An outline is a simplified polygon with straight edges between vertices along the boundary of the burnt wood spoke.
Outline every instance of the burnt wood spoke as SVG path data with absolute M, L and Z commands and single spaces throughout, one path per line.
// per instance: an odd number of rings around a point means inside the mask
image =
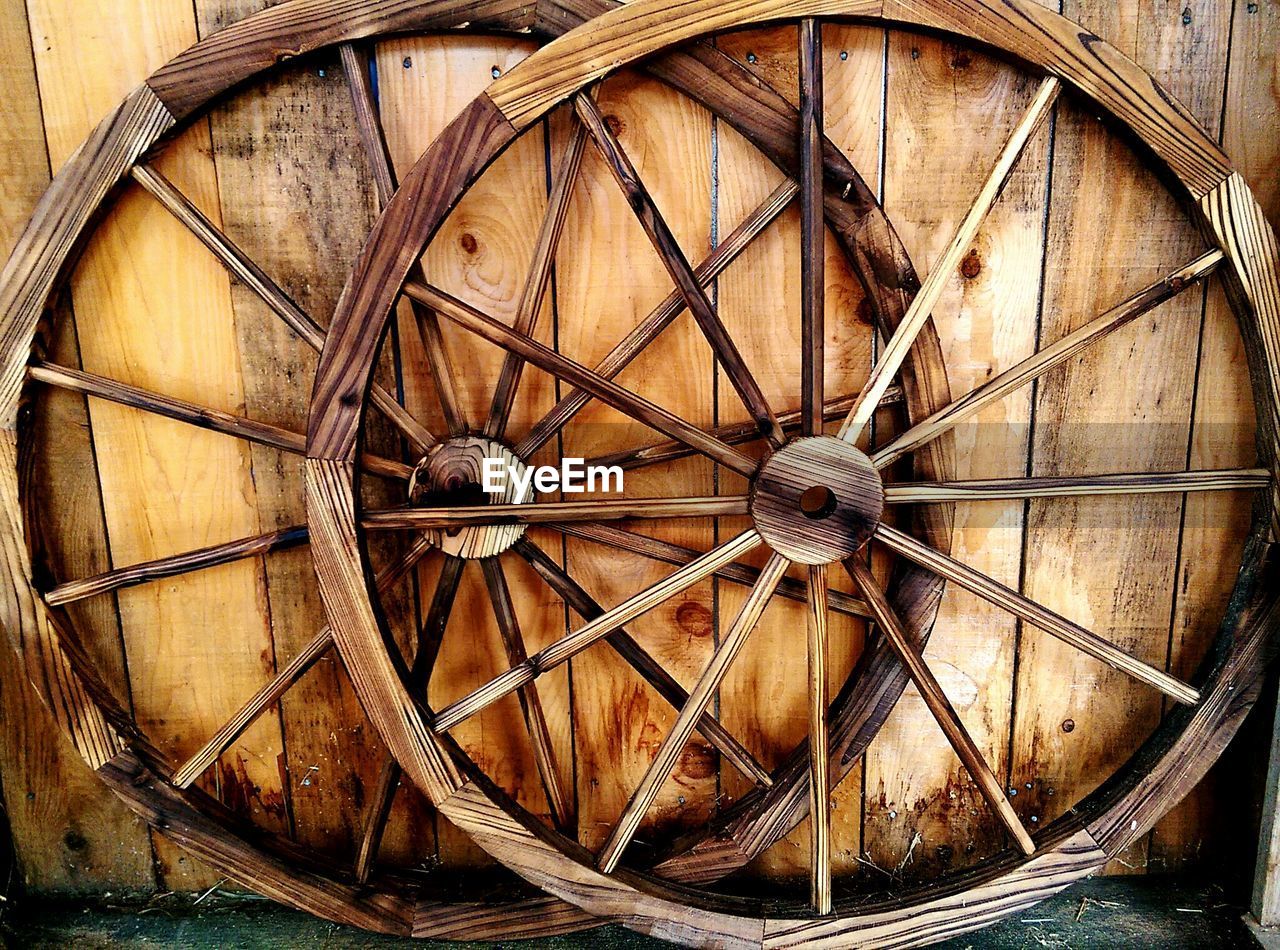
M 463 558 L 446 554 L 428 611 L 418 631 L 417 644 L 409 674 L 409 687 L 424 697 L 440 648 L 466 562 Z M 388 756 L 380 770 L 377 782 L 366 806 L 353 870 L 356 882 L 365 884 L 371 875 L 402 774 L 402 769 L 392 756 Z
M 606 612 L 577 630 L 532 655 L 527 661 L 511 668 L 437 713 L 432 724 L 436 731 L 448 730 L 546 672 L 567 661 L 610 633 L 713 574 L 717 569 L 759 546 L 762 540 L 754 530 L 749 529 Z
M 1060 498 L 1081 496 L 1124 495 L 1262 489 L 1271 484 L 1271 475 L 1266 469 L 1236 469 L 1157 473 L 1128 473 L 1065 477 L 1054 476 L 974 480 L 934 483 L 923 482 L 889 485 L 885 487 L 885 502 L 891 504 L 936 503 L 1041 498 Z
M 516 691 L 533 749 L 535 762 L 554 823 L 561 831 L 569 831 L 573 822 L 571 800 L 564 790 L 559 767 L 536 683 L 530 681 Z M 481 559 L 481 565 L 508 661 L 512 667 L 518 666 L 529 659 L 504 572 L 498 558 Z
M 364 811 L 361 826 L 361 833 L 353 868 L 355 882 L 362 885 L 368 883 L 373 870 L 402 776 L 402 769 L 394 758 L 389 756 L 383 761 L 372 793 Z
M 827 676 L 828 638 L 827 565 L 809 565 L 807 581 L 807 607 L 809 712 L 809 743 L 811 904 L 818 914 L 830 914 L 832 909 L 831 878 L 831 819 L 828 717 L 829 691 Z
M 749 478 L 754 474 L 756 463 L 747 456 L 670 412 L 533 340 L 514 332 L 510 327 L 434 287 L 410 281 L 405 287 L 405 292 L 431 306 L 438 312 L 479 336 L 504 349 L 518 354 L 528 362 L 573 385 L 590 392 L 600 401 L 672 438 L 682 441 L 715 461 Z
M 599 521 L 631 519 L 670 519 L 743 515 L 749 510 L 747 496 L 711 496 L 678 499 L 652 498 L 482 505 L 447 508 L 402 508 L 368 510 L 361 518 L 366 530 L 449 528 L 506 524 L 544 524 L 550 522 Z
M 39 363 L 28 367 L 28 375 L 34 381 L 106 400 L 195 426 L 300 455 L 306 452 L 306 439 L 304 435 L 272 425 L 181 400 L 83 371 L 50 363 Z M 361 456 L 362 467 L 369 473 L 406 481 L 413 471 L 408 465 L 383 457 L 366 453 Z
M 171 784 L 178 788 L 187 788 L 303 675 L 324 655 L 333 643 L 332 631 L 326 626 L 270 681 L 263 686 L 226 721 L 204 746 L 175 771 Z M 375 580 L 377 591 L 384 592 L 405 577 L 432 549 L 425 539 L 419 538 L 396 560 L 379 572 Z
M 574 127 L 554 180 L 534 251 L 532 263 L 524 285 L 513 328 L 517 332 L 529 337 L 533 336 L 545 298 L 575 185 L 578 179 L 587 138 L 586 129 L 578 121 Z M 525 362 L 516 354 L 508 353 L 503 363 L 484 430 L 489 437 L 500 439 L 504 436 Z
M 873 535 L 893 551 L 1071 645 L 1117 670 L 1151 686 L 1181 703 L 1194 704 L 1199 701 L 1199 692 L 1188 684 L 1142 661 L 1120 648 L 995 580 L 887 525 L 880 524 Z
M 585 621 L 595 620 L 605 613 L 605 609 L 544 551 L 526 537 L 522 537 L 512 549 L 527 561 L 561 599 Z M 688 693 L 671 674 L 621 627 L 606 636 L 606 642 L 664 699 L 677 711 L 687 702 Z M 772 786 L 772 777 L 745 746 L 740 742 L 709 712 L 703 712 L 695 727 L 725 759 L 753 782 L 765 787 Z
M 1050 76 L 1042 82 L 1030 106 L 1011 134 L 985 183 L 954 234 L 947 248 L 932 268 L 883 351 L 859 397 L 840 430 L 840 437 L 851 443 L 856 443 L 889 385 L 898 372 L 912 346 L 1006 183 L 1030 139 L 1047 117 L 1060 90 L 1060 81 Z
M 704 286 L 721 274 L 792 201 L 799 190 L 792 181 L 784 181 L 713 250 L 694 272 L 698 281 Z M 672 292 L 625 336 L 595 368 L 595 373 L 611 380 L 636 358 L 686 307 L 683 295 L 677 290 Z M 593 398 L 589 392 L 575 388 L 557 402 L 516 446 L 515 453 L 522 458 L 528 458 L 557 434 Z M 753 422 L 743 424 L 752 434 L 737 441 L 746 441 L 762 437 L 757 425 Z
M 351 96 L 359 134 L 372 174 L 379 211 L 390 201 L 396 187 L 396 178 L 371 81 L 367 52 L 348 42 L 340 47 L 342 62 Z M 435 314 L 416 303 L 410 303 L 448 431 L 454 436 L 466 434 L 467 425 L 456 383 L 456 378 Z M 422 277 L 421 262 L 416 262 L 412 274 Z
M 1225 258 L 1220 250 L 1213 250 L 1198 257 L 1174 272 L 1149 285 L 1051 345 L 1039 351 L 911 427 L 873 454 L 872 459 L 877 468 L 882 468 L 935 439 L 978 411 L 1038 378 L 1187 288 L 1215 271 Z
M 815 19 L 808 18 L 801 21 L 798 29 L 801 214 L 801 432 L 806 437 L 822 433 L 824 397 L 824 294 L 825 264 L 823 189 L 823 91 L 821 26 Z M 823 900 L 830 910 L 829 881 Z
M 44 601 L 51 606 L 62 605 L 116 590 L 164 578 L 178 576 L 308 542 L 308 529 L 304 524 L 217 544 L 108 571 L 89 577 L 59 584 L 44 594 Z
M 942 731 L 992 809 L 1026 855 L 1035 854 L 1035 845 L 1011 805 L 1005 792 L 917 648 L 911 644 L 903 624 L 867 565 L 855 556 L 848 559 L 843 563 L 876 615 L 876 620 Z
M 715 651 L 645 773 L 597 857 L 597 866 L 607 874 L 614 870 L 661 787 L 673 770 L 680 754 L 707 706 L 762 615 L 789 562 L 779 554 L 772 554 L 724 638 Z
M 615 465 L 627 470 L 678 460 L 692 455 L 694 451 L 682 443 L 668 440 L 591 458 L 587 464 L 608 466 Z M 753 422 L 739 422 L 726 424 L 707 430 L 709 434 L 731 445 L 739 445 L 763 438 Z M 846 416 L 857 396 L 850 394 L 827 401 L 823 410 L 823 423 L 838 421 Z M 797 409 L 778 414 L 778 420 L 785 433 L 792 434 L 800 431 L 801 411 Z M 881 408 L 902 402 L 902 389 L 895 385 L 888 390 L 881 402 Z
M 759 386 L 728 332 L 674 235 L 642 181 L 637 171 L 590 95 L 579 94 L 574 97 L 575 110 L 684 300 L 735 391 L 762 432 L 777 448 L 783 441 L 782 431 Z
M 606 524 L 552 523 L 546 526 L 566 535 L 677 566 L 688 564 L 706 553 Z M 871 618 L 870 610 L 863 601 L 837 590 L 829 590 L 827 595 L 829 608 L 840 614 L 863 618 Z M 717 569 L 713 575 L 747 587 L 756 584 L 760 569 L 733 561 Z M 778 596 L 798 602 L 805 602 L 807 597 L 806 584 L 784 576 L 776 590 Z
M 305 343 L 318 353 L 324 348 L 325 330 L 294 301 L 240 248 L 193 203 L 153 166 L 140 163 L 131 170 L 132 177 L 214 254 L 227 270 L 257 296 Z M 375 383 L 370 391 L 374 406 L 414 445 L 422 452 L 436 442 L 435 437 L 402 406 L 391 393 Z

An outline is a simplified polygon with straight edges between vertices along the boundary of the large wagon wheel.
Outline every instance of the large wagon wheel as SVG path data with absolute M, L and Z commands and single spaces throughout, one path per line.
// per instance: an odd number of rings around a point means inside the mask
M 496 4 L 483 18 L 449 4 L 420 5 L 407 12 L 390 3 L 320 5 L 301 2 L 280 5 L 208 38 L 163 67 L 109 116 L 55 180 L 5 269 L 0 291 L 5 310 L 4 359 L 6 453 L 6 625 L 40 694 L 86 761 L 136 812 L 214 867 L 270 896 L 334 919 L 392 932 L 463 938 L 498 937 L 571 930 L 594 920 L 552 898 L 529 901 L 517 913 L 431 903 L 389 878 L 367 882 L 399 771 L 390 763 L 383 771 L 354 867 L 339 868 L 241 821 L 190 784 L 330 648 L 331 635 L 322 630 L 186 762 L 171 763 L 138 728 L 95 669 L 64 607 L 89 597 L 306 543 L 308 530 L 302 525 L 84 578 L 49 577 L 37 528 L 40 490 L 26 476 L 31 451 L 30 402 L 44 385 L 62 388 L 294 452 L 302 449 L 301 435 L 31 357 L 32 345 L 47 304 L 70 271 L 93 222 L 130 178 L 162 203 L 311 347 L 320 347 L 325 334 L 262 269 L 200 213 L 152 164 L 153 151 L 219 96 L 284 58 L 341 43 L 381 199 L 393 188 L 359 51 L 350 43 L 385 34 L 463 26 L 475 29 L 526 29 L 551 37 L 609 4 L 539 8 Z M 888 332 L 901 317 L 915 281 L 909 264 L 861 179 L 833 148 L 828 157 L 841 199 L 827 210 L 872 294 L 872 308 Z M 671 57 L 654 70 L 671 85 L 698 93 L 711 108 L 731 113 L 750 96 L 774 110 L 735 120 L 746 134 L 773 147 L 777 161 L 794 164 L 794 144 L 778 138 L 768 121 L 795 115 L 783 99 L 723 56 L 706 49 Z M 717 876 L 741 865 L 803 815 L 804 757 L 797 755 L 768 793 L 748 797 L 734 812 L 740 847 L 731 834 L 703 844 L 716 854 L 733 850 L 712 869 L 684 875 Z M 906 682 L 888 649 L 873 651 L 859 669 L 860 690 L 846 689 L 838 704 L 836 752 L 860 751 Z M 924 639 L 939 584 L 923 572 L 902 571 L 897 590 L 904 607 L 923 604 L 914 634 Z M 419 454 L 435 439 L 385 390 L 374 388 L 372 402 Z M 920 418 L 946 403 L 945 379 L 935 364 L 907 387 L 906 404 Z M 379 574 L 384 587 L 410 571 L 431 546 L 413 543 Z M 364 460 L 371 474 L 404 482 L 412 469 L 395 459 L 370 455 Z M 756 217 L 760 228 L 794 196 L 791 186 Z M 937 452 L 920 470 L 930 477 L 945 478 L 945 457 Z M 945 546 L 947 518 L 932 519 L 929 537 Z M 652 665 L 649 673 L 672 697 L 671 683 Z M 779 828 L 762 837 L 755 828 Z M 754 765 L 762 785 L 770 779 Z
M 380 220 L 343 297 L 319 370 L 308 435 L 308 490 L 314 554 L 335 636 L 373 721 L 404 768 L 444 813 L 523 877 L 595 914 L 623 917 L 631 926 L 677 940 L 708 945 L 913 945 L 972 929 L 1033 902 L 1096 870 L 1148 828 L 1200 778 L 1250 707 L 1277 617 L 1276 480 L 1280 320 L 1276 242 L 1244 182 L 1189 115 L 1139 67 L 1071 22 L 1030 3 L 927 0 L 911 4 L 789 3 L 760 6 L 639 0 L 565 36 L 507 74 L 458 117 L 412 171 Z M 694 729 L 708 730 L 707 705 L 790 563 L 808 564 L 812 770 L 825 778 L 826 722 L 823 668 L 828 568 L 838 563 L 851 575 L 884 635 L 1009 836 L 1012 846 L 951 881 L 876 903 L 830 902 L 827 797 L 813 796 L 812 903 L 736 899 L 678 886 L 620 863 L 647 808 Z M 843 16 L 937 29 L 1001 50 L 1046 76 L 981 193 L 896 329 L 836 436 L 823 436 L 820 220 L 822 155 L 816 145 L 821 107 L 819 16 Z M 759 465 L 718 432 L 702 430 L 611 381 L 615 364 L 589 369 L 530 339 L 527 323 L 511 328 L 410 275 L 412 266 L 463 193 L 520 133 L 566 99 L 623 188 L 728 377 L 770 448 Z M 1212 246 L 1206 253 L 866 455 L 853 444 L 913 349 L 942 288 L 1064 83 L 1110 113 L 1146 147 L 1202 224 Z M 804 362 L 798 389 L 800 436 L 788 440 L 616 140 L 591 99 L 590 85 L 620 67 L 714 31 L 791 18 L 800 19 Z M 402 292 L 512 355 L 558 377 L 581 394 L 612 406 L 752 481 L 748 496 L 645 501 L 439 506 L 370 511 L 359 501 L 357 456 L 365 395 L 390 309 Z M 1226 282 L 1248 347 L 1264 469 L 1033 478 L 976 483 L 882 483 L 887 463 L 921 448 L 981 406 L 1030 381 L 1216 269 Z M 1152 667 L 1091 632 L 882 521 L 884 504 L 1110 493 L 1175 492 L 1220 488 L 1258 490 L 1255 524 L 1230 609 L 1194 686 Z M 591 607 L 589 622 L 437 713 L 426 707 L 418 684 L 383 646 L 388 637 L 367 567 L 366 531 L 463 528 L 489 559 L 514 544 L 574 597 L 576 584 L 515 539 L 521 524 L 580 521 L 688 514 L 750 513 L 753 527 L 608 610 Z M 635 616 L 761 545 L 774 552 L 602 849 L 594 853 L 527 813 L 470 762 L 447 734 L 451 727 L 616 631 Z M 869 539 L 1166 695 L 1180 705 L 1124 768 L 1059 820 L 1031 835 L 1023 825 L 860 553 Z M 472 444 L 472 459 L 499 453 L 501 446 Z

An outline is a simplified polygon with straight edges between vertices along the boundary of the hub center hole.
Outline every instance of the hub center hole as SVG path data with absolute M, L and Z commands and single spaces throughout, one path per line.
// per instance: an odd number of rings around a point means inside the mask
M 837 506 L 837 498 L 830 488 L 823 486 L 813 486 L 804 491 L 800 498 L 799 503 L 802 514 L 809 519 L 818 520 L 825 519 L 833 513 Z

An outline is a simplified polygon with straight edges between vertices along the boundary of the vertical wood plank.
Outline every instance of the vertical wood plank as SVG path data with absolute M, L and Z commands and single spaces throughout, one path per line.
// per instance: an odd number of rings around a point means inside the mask
M 244 398 L 228 279 L 221 267 L 165 212 L 136 190 L 128 191 L 105 218 L 73 276 L 71 286 L 84 365 L 90 371 L 230 411 L 243 411 Z M 238 704 L 271 673 L 271 642 L 260 564 L 243 562 L 119 594 L 122 625 L 137 719 L 176 760 L 194 751 Z M 90 410 L 113 562 L 126 564 L 261 531 L 246 444 L 108 404 L 91 403 Z M 105 19 L 96 4 L 35 2 L 29 5 L 51 162 L 57 168 L 100 116 L 151 70 L 193 42 L 197 32 L 192 9 L 147 2 Z M 284 828 L 285 810 L 277 759 L 282 746 L 278 722 L 261 721 L 220 761 L 208 787 L 231 806 L 269 827 Z M 217 222 L 218 197 L 207 124 L 199 122 L 167 150 L 160 167 Z M 167 887 L 206 887 L 218 879 L 176 849 L 156 839 Z
M 520 139 L 481 178 L 442 226 L 423 260 L 429 281 L 508 324 L 514 320 L 546 203 L 547 157 L 544 133 L 539 126 Z M 390 153 L 398 173 L 404 173 L 449 121 L 499 74 L 507 71 L 536 48 L 528 40 L 458 36 L 402 39 L 380 44 L 376 58 L 381 109 Z M 507 666 L 506 656 L 478 565 L 464 574 L 432 679 L 430 699 L 436 708 L 480 685 Z M 491 777 L 537 814 L 548 811 L 517 701 L 514 695 L 455 730 L 453 735 Z M 442 320 L 445 344 L 453 363 L 461 405 L 473 430 L 483 425 L 503 361 L 504 352 Z M 563 632 L 563 607 L 542 581 L 513 556 L 503 562 L 528 648 L 534 650 Z M 412 313 L 402 307 L 397 324 L 406 404 L 436 433 L 446 430 L 427 360 Z M 568 669 L 544 677 L 538 685 L 559 761 L 566 771 L 572 761 L 568 693 Z M 528 369 L 523 375 L 508 431 L 517 436 L 554 402 L 554 385 L 547 375 Z M 440 860 L 447 864 L 482 864 L 490 860 L 463 836 L 441 821 L 439 832 Z M 438 565 L 432 564 L 419 574 L 419 591 L 424 610 L 434 588 Z M 535 336 L 541 343 L 553 343 L 554 322 L 547 302 Z
M 788 209 L 716 282 L 721 315 L 777 412 L 800 406 L 800 220 L 797 206 Z M 805 629 L 805 605 L 775 598 L 720 690 L 720 716 L 727 727 L 747 744 L 769 768 L 807 737 L 807 660 L 797 632 Z M 873 189 L 879 186 L 884 30 L 824 23 L 824 132 L 847 153 Z M 869 371 L 871 347 L 870 315 L 862 291 L 828 232 L 825 241 L 825 398 L 858 392 Z M 725 235 L 781 181 L 781 173 L 724 123 L 717 122 L 718 233 Z M 746 31 L 717 39 L 721 48 L 793 101 L 798 102 L 795 28 Z M 833 795 L 831 855 L 834 875 L 857 868 L 861 847 L 861 772 L 858 768 Z M 843 683 L 863 644 L 864 624 L 832 612 L 828 629 L 828 679 L 832 695 Z M 807 821 L 752 864 L 755 874 L 799 876 L 808 874 L 810 833 Z M 719 616 L 723 625 L 731 621 L 747 592 L 735 585 L 719 584 Z M 719 386 L 718 423 L 746 418 L 731 391 Z M 721 770 L 726 801 L 746 791 L 744 780 L 730 770 Z M 743 479 L 722 471 L 718 488 L 723 494 L 746 490 Z M 849 589 L 843 570 L 828 573 L 834 587 Z M 742 527 L 729 518 L 721 523 L 722 538 Z
M 671 281 L 599 153 L 589 146 L 582 163 L 579 193 L 566 222 L 557 274 L 558 346 L 569 357 L 592 366 L 672 289 Z M 600 848 L 676 718 L 668 705 L 613 652 L 599 646 L 574 659 L 574 720 L 581 841 L 590 849 Z M 623 72 L 600 89 L 599 107 L 690 261 L 700 262 L 710 250 L 711 120 L 707 112 L 654 81 Z M 711 352 L 695 323 L 685 312 L 618 377 L 619 382 L 696 424 L 709 424 L 712 417 Z M 627 630 L 686 687 L 693 685 L 708 659 L 716 637 L 711 583 L 704 581 L 627 626 Z M 643 842 L 648 827 L 666 833 L 697 825 L 712 813 L 716 795 L 717 755 L 699 734 L 687 743 L 672 774 L 655 801 L 637 837 Z M 671 573 L 670 567 L 582 542 L 568 542 L 567 571 L 607 608 Z M 564 454 L 584 457 L 653 440 L 653 431 L 593 402 L 563 432 Z M 626 474 L 626 492 L 634 497 L 713 494 L 712 465 L 696 458 Z M 706 520 L 640 524 L 636 529 L 703 551 L 713 545 L 712 527 Z
M 227 101 L 211 113 L 210 122 L 223 225 L 230 238 L 263 267 L 304 310 L 325 326 L 375 213 L 371 173 L 362 150 L 344 73 L 334 52 L 303 67 L 288 68 Z M 287 693 L 280 705 L 286 755 L 283 764 L 293 831 L 299 841 L 342 857 L 350 855 L 360 828 L 365 791 L 374 784 L 383 754 L 335 654 L 329 653 Z M 296 431 L 304 431 L 317 356 L 245 286 L 235 282 L 232 292 L 247 414 Z M 309 550 L 304 546 L 266 557 L 267 600 L 277 667 L 296 655 L 325 622 Z M 264 531 L 306 521 L 301 458 L 263 446 L 251 448 L 257 504 Z M 199 0 L 196 5 L 199 32 L 204 37 L 271 4 L 256 0 Z M 418 841 L 424 854 L 435 850 L 428 819 L 426 840 Z
M 1204 295 L 1199 287 L 1164 305 L 1094 350 L 1044 378 L 1037 392 L 1034 473 L 1178 470 L 1185 467 Z M 1204 243 L 1175 201 L 1133 153 L 1092 117 L 1092 110 L 1060 106 L 1054 157 L 1054 199 L 1050 214 L 1042 343 L 1054 341 L 1111 303 L 1193 255 Z M 1167 653 L 1182 507 L 1179 496 L 1037 502 L 1028 508 L 1025 594 L 1086 626 L 1150 663 L 1162 663 Z M 1161 712 L 1160 698 L 1035 630 L 1026 629 L 1020 640 L 1012 773 L 1023 821 L 1049 821 L 1121 764 L 1153 727 Z M 1155 8 L 1087 2 L 1067 4 L 1065 11 L 1153 72 L 1211 130 L 1216 130 L 1221 111 L 1229 26 L 1227 5 L 1205 2 Z M 1118 856 L 1111 870 L 1136 872 L 1147 865 L 1145 839 Z
M 1273 225 L 1280 220 L 1280 185 L 1273 171 L 1280 162 L 1280 14 L 1274 4 L 1240 3 L 1233 6 L 1228 76 L 1219 141 L 1252 188 Z M 1189 675 L 1216 631 L 1240 561 L 1253 498 L 1233 493 L 1186 497 L 1169 658 L 1171 673 Z M 1189 460 L 1191 469 L 1256 463 L 1253 400 L 1238 324 L 1218 280 L 1208 287 Z M 1239 778 L 1216 766 L 1194 790 L 1153 829 L 1150 847 L 1151 871 L 1175 871 L 1200 862 L 1248 862 L 1251 849 L 1230 832 L 1236 817 L 1233 809 L 1220 807 Z
M 149 833 L 86 767 L 43 708 L 7 642 L 0 652 L 0 783 L 23 884 L 38 892 L 88 891 L 104 887 L 148 889 L 155 883 Z M 68 393 L 44 391 L 31 437 L 35 445 L 36 483 L 42 486 L 46 556 L 51 568 L 81 577 L 107 568 L 100 498 L 88 435 L 85 400 Z M 7 90 L 5 119 L 0 128 L 0 255 L 7 256 L 49 179 L 49 165 L 25 4 L 19 0 L 6 0 L 0 7 L 0 84 Z M 98 663 L 105 679 L 127 695 L 114 598 L 101 598 L 70 611 L 88 651 Z M 80 361 L 68 308 L 58 305 L 55 332 L 46 343 L 55 359 L 73 366 Z
M 1007 134 L 1018 123 L 1033 99 L 1039 81 L 965 46 L 898 32 L 889 36 L 884 205 L 922 276 L 931 271 L 994 165 Z M 971 863 L 1001 847 L 1006 834 L 913 688 L 908 690 L 867 755 L 866 851 L 875 865 L 906 877 L 930 876 Z M 934 311 L 952 392 L 957 398 L 1032 352 L 1035 346 L 1050 121 L 1029 142 L 1007 187 L 959 265 Z M 1002 780 L 1006 772 L 1016 621 L 997 608 L 953 586 L 947 589 L 925 657 L 987 762 Z M 990 407 L 955 430 L 956 478 L 1017 477 L 1026 471 L 1030 393 L 1023 390 Z M 951 554 L 1004 583 L 1017 585 L 1021 563 L 1022 504 L 956 504 Z

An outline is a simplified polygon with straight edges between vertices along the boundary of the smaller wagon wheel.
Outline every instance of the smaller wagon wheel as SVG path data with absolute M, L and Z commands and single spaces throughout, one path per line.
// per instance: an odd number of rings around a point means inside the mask
M 639 0 L 566 36 L 506 75 L 458 117 L 416 166 L 379 221 L 343 298 L 319 371 L 308 436 L 308 492 L 318 571 L 336 636 L 372 718 L 408 774 L 485 849 L 536 884 L 587 909 L 673 939 L 708 945 L 812 944 L 911 945 L 971 929 L 1024 906 L 1099 868 L 1175 803 L 1213 761 L 1252 701 L 1276 617 L 1276 387 L 1280 362 L 1276 242 L 1242 180 L 1190 117 L 1134 63 L 1065 19 L 1030 3 L 921 3 L 882 13 L 878 5 L 792 3 L 763 10 L 694 1 L 674 10 L 658 0 Z M 707 705 L 791 562 L 808 565 L 812 766 L 822 787 L 827 744 L 823 660 L 828 599 L 825 567 L 841 563 L 1014 845 L 954 881 L 877 904 L 831 906 L 827 805 L 815 795 L 811 907 L 731 898 L 690 890 L 619 865 L 644 813 L 693 730 L 707 727 Z M 812 16 L 884 18 L 950 32 L 999 48 L 1047 74 L 971 209 L 914 299 L 836 435 L 824 436 L 819 197 L 820 29 Z M 608 368 L 592 370 L 410 275 L 411 268 L 461 195 L 518 135 L 566 98 L 622 187 L 769 450 L 760 464 L 726 441 L 613 382 Z M 1179 194 L 1190 201 L 1216 246 L 867 455 L 853 446 L 915 344 L 955 267 L 1064 81 L 1122 121 L 1172 174 Z M 799 436 L 789 441 L 750 373 L 591 98 L 589 86 L 618 67 L 715 30 L 782 18 L 800 18 L 801 190 L 804 256 Z M 749 494 L 731 497 L 470 505 L 366 511 L 356 490 L 362 400 L 391 306 L 402 292 L 460 326 L 751 481 Z M 925 445 L 980 407 L 1029 382 L 1216 269 L 1225 277 L 1249 348 L 1265 469 L 1012 479 L 974 483 L 883 483 L 879 474 L 892 461 Z M 1180 680 L 882 521 L 885 504 L 1219 489 L 1258 490 L 1257 518 L 1231 608 L 1196 686 Z M 385 651 L 386 634 L 364 557 L 366 531 L 463 528 L 491 555 L 525 524 L 690 515 L 751 515 L 752 527 L 614 606 L 437 713 L 425 708 L 419 688 Z M 602 849 L 594 853 L 536 820 L 465 759 L 447 730 L 499 698 L 516 692 L 673 594 L 762 544 L 773 552 Z M 1182 704 L 1124 769 L 1064 817 L 1033 836 L 1025 828 L 860 554 L 869 538 Z

